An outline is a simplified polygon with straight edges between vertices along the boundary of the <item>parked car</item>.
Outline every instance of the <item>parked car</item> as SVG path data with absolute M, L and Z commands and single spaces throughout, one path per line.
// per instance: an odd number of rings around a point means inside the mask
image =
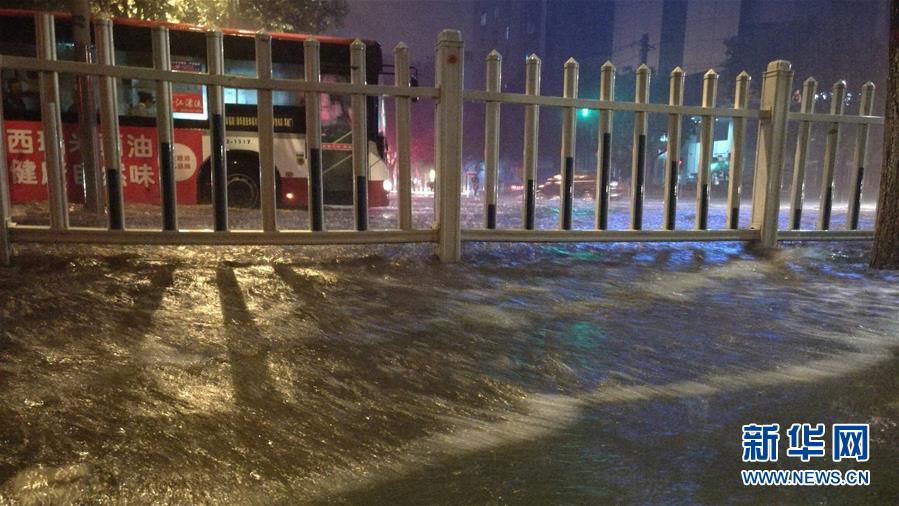
M 572 189 L 572 193 L 575 198 L 594 198 L 596 191 L 596 178 L 595 174 L 589 173 L 575 173 Z M 537 192 L 546 198 L 552 198 L 560 196 L 561 175 L 556 174 L 538 186 Z M 611 180 L 609 184 L 609 199 L 616 199 L 625 195 L 625 185 L 621 184 L 618 180 Z

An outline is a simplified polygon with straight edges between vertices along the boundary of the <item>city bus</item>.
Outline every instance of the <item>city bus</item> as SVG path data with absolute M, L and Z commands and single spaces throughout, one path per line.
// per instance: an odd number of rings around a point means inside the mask
M 45 174 L 38 73 L 3 69 L 3 111 L 11 202 L 22 203 L 47 199 L 47 179 Z M 160 192 L 155 120 L 156 87 L 154 82 L 121 78 L 117 85 L 125 202 L 159 204 Z M 178 204 L 202 204 L 211 202 L 209 107 L 204 86 L 173 83 L 172 95 L 175 141 L 174 154 Z M 224 89 L 229 206 L 254 207 L 260 206 L 260 177 L 255 90 L 228 88 Z M 308 174 L 305 144 L 304 93 L 274 91 L 274 144 L 277 197 L 279 207 L 307 207 Z M 152 67 L 151 31 L 156 25 L 169 27 L 172 69 L 187 72 L 206 72 L 206 28 L 194 25 L 126 19 L 113 19 L 116 66 Z M 353 200 L 351 112 L 349 95 L 321 95 L 323 190 L 326 204 L 351 204 Z M 368 193 L 370 207 L 387 206 L 392 186 L 386 162 L 385 122 L 383 102 L 379 97 L 367 97 L 367 117 L 370 171 Z M 60 73 L 60 100 L 68 195 L 71 202 L 84 201 L 83 174 L 79 153 L 75 77 Z M 0 9 L 0 54 L 31 57 L 36 55 L 35 11 Z M 275 78 L 302 79 L 304 74 L 303 43 L 310 35 L 272 33 L 272 65 Z M 255 76 L 255 32 L 222 28 L 226 74 Z M 315 35 L 320 44 L 322 82 L 350 82 L 350 39 Z M 55 21 L 58 59 L 73 59 L 74 48 L 70 16 L 60 12 Z M 381 45 L 366 40 L 366 76 L 369 83 L 376 84 L 383 70 Z

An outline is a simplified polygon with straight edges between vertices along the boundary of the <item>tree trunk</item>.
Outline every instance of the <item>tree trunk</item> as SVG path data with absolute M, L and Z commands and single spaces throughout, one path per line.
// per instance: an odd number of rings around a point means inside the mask
M 886 104 L 883 148 L 884 150 L 875 235 L 871 264 L 873 268 L 899 269 L 899 123 L 899 60 L 899 0 L 892 0 L 890 34 L 888 84 Z
M 79 148 L 82 165 L 86 209 L 100 214 L 104 208 L 104 199 L 102 193 L 102 178 L 99 171 L 99 149 L 97 129 L 97 110 L 95 96 L 95 79 L 91 76 L 81 76 L 77 78 L 76 90 L 79 124 Z M 89 63 L 93 62 L 90 26 L 91 13 L 89 0 L 70 0 L 72 15 L 73 37 L 75 45 L 75 61 Z

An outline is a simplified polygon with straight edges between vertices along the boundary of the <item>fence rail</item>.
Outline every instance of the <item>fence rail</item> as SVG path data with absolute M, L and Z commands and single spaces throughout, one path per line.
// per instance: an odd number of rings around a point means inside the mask
M 265 78 L 220 74 L 193 73 L 180 71 L 160 70 L 152 68 L 125 66 L 113 66 L 64 60 L 43 60 L 27 57 L 0 55 L 3 68 L 41 72 L 71 73 L 77 75 L 90 75 L 106 77 L 136 79 L 152 81 L 167 81 L 172 83 L 202 85 L 214 85 L 232 88 L 325 93 L 346 95 L 357 94 L 372 96 L 392 96 L 416 98 L 438 98 L 440 93 L 437 87 L 407 87 L 388 85 L 314 82 L 279 78 Z
M 401 43 L 395 50 L 396 78 L 393 85 L 368 84 L 362 71 L 365 46 L 357 41 L 350 48 L 351 83 L 325 83 L 320 80 L 319 45 L 314 39 L 304 42 L 304 79 L 272 78 L 271 37 L 261 31 L 256 37 L 257 77 L 224 74 L 222 33 L 207 32 L 207 74 L 172 71 L 168 28 L 153 29 L 153 68 L 116 65 L 111 22 L 95 22 L 99 64 L 56 60 L 53 16 L 41 13 L 36 17 L 38 58 L 0 55 L 0 69 L 39 72 L 48 175 L 50 226 L 35 226 L 12 223 L 5 140 L 0 147 L 0 263 L 10 263 L 13 242 L 140 244 L 356 244 L 434 242 L 441 260 L 459 261 L 462 241 L 531 242 L 752 241 L 771 248 L 778 241 L 870 239 L 873 231 L 857 230 L 870 127 L 883 125 L 883 117 L 872 115 L 874 85 L 865 84 L 858 114 L 845 113 L 842 100 L 847 88 L 842 80 L 836 84 L 830 113 L 814 113 L 817 84 L 812 78 L 804 83 L 800 112 L 789 111 L 794 74 L 788 61 L 774 60 L 762 76 L 759 107 L 749 107 L 750 75 L 743 71 L 737 78 L 733 107 L 717 105 L 718 75 L 711 69 L 703 78 L 702 105 L 684 105 L 684 72 L 678 67 L 671 72 L 668 104 L 649 102 L 650 68 L 638 68 L 634 102 L 614 101 L 616 68 L 609 61 L 600 68 L 599 99 L 578 98 L 578 63 L 571 58 L 564 67 L 564 92 L 562 97 L 540 95 L 541 61 L 535 54 L 526 59 L 526 85 L 522 93 L 502 92 L 502 56 L 494 50 L 486 56 L 486 84 L 483 90 L 463 89 L 464 47 L 460 32 L 445 29 L 438 38 L 434 87 L 411 87 L 409 49 Z M 69 227 L 62 153 L 58 74 L 99 76 L 108 228 Z M 116 79 L 155 80 L 160 100 L 156 121 L 159 137 L 162 231 L 126 228 L 123 212 Z M 179 229 L 172 164 L 172 113 L 169 99 L 172 83 L 206 86 L 210 108 L 214 231 Z M 223 91 L 224 87 L 257 90 L 262 230 L 229 230 Z M 309 162 L 309 230 L 283 230 L 276 221 L 272 91 L 302 92 L 306 100 L 306 158 Z M 317 105 L 321 93 L 351 96 L 353 104 L 353 230 L 325 230 L 323 217 L 320 110 Z M 396 115 L 398 230 L 370 230 L 368 225 L 365 102 L 365 96 L 395 97 Z M 423 230 L 413 228 L 411 188 L 411 100 L 432 99 L 435 106 L 435 227 Z M 485 189 L 483 229 L 463 229 L 461 215 L 463 102 L 485 104 Z M 501 123 L 503 105 L 524 105 L 521 229 L 497 228 L 497 199 L 501 130 L 513 126 Z M 562 115 L 558 230 L 536 229 L 536 193 L 540 107 L 559 108 Z M 634 114 L 631 166 L 630 230 L 610 230 L 608 222 L 614 114 Z M 663 170 L 663 229 L 643 230 L 648 114 L 667 116 L 667 163 Z M 722 117 L 734 119 L 725 229 L 708 230 L 714 119 Z M 675 229 L 684 116 L 700 117 L 695 228 Z M 815 122 L 828 125 L 817 230 L 800 230 L 810 129 Z M 829 230 L 840 129 L 844 124 L 857 127 L 846 230 Z M 751 227 L 738 227 L 747 120 L 758 122 Z M 572 230 L 574 177 L 585 171 L 597 175 L 594 230 Z M 596 167 L 575 167 L 577 108 L 599 111 Z M 784 156 L 789 121 L 799 124 L 793 168 L 789 230 L 778 230 Z M 0 121 L 0 137 L 7 138 Z

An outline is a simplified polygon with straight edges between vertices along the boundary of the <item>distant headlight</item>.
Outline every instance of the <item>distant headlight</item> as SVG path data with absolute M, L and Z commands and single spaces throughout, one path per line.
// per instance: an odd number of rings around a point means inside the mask
M 614 188 L 618 187 L 619 183 L 617 181 L 613 181 L 611 182 L 610 183 L 610 187 Z
M 386 178 L 383 182 L 383 187 L 384 191 L 389 192 L 393 191 L 393 184 L 391 180 L 387 179 Z

